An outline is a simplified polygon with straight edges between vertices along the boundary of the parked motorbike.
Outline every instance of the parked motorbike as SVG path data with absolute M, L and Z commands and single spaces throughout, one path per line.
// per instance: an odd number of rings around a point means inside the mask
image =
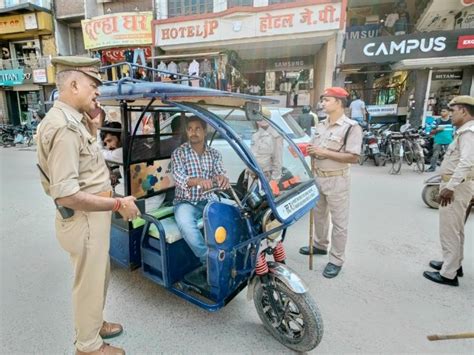
M 359 165 L 363 165 L 365 161 L 369 159 L 373 159 L 375 166 L 381 165 L 382 159 L 379 147 L 379 140 L 377 136 L 369 129 L 368 130 L 364 130 L 363 134 L 363 138 L 361 152 L 359 159 Z
M 431 208 L 438 209 L 439 207 L 439 192 L 441 181 L 441 175 L 435 175 L 424 181 L 425 186 L 422 191 L 422 200 L 427 206 Z M 466 211 L 465 217 L 464 221 L 466 222 L 469 216 L 474 205 L 474 196 L 470 202 Z
M 14 146 L 16 145 L 15 140 L 17 129 L 12 126 L 4 125 L 0 127 L 1 133 L 1 143 L 3 147 Z

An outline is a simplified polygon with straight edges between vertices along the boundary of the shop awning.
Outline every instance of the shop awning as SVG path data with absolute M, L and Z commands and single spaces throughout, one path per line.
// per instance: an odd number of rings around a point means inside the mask
M 212 51 L 214 52 L 203 52 L 197 53 L 177 54 L 172 54 L 162 55 L 150 57 L 152 59 L 166 60 L 173 59 L 193 58 L 206 57 L 218 56 L 221 52 L 217 51 Z
M 409 59 L 402 60 L 396 63 L 391 66 L 393 70 L 402 70 L 417 69 L 444 68 L 453 68 L 461 66 L 468 66 L 474 64 L 474 55 L 468 55 L 466 56 L 457 56 L 441 57 L 431 58 Z

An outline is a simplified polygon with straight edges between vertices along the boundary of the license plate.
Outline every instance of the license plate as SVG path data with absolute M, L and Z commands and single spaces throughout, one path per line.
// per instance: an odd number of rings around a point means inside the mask
M 379 153 L 379 148 L 377 143 L 371 143 L 373 144 L 369 144 L 369 148 L 371 148 L 372 149 L 374 153 Z

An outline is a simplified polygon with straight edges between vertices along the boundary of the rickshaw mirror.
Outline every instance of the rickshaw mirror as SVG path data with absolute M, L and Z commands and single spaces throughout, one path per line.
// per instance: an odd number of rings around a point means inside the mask
M 262 120 L 263 117 L 261 111 L 261 107 L 260 103 L 254 102 L 246 102 L 244 107 L 247 118 L 251 121 L 258 121 Z

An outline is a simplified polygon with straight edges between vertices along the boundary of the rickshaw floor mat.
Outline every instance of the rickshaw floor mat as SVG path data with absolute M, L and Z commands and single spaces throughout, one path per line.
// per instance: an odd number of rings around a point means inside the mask
M 184 283 L 188 284 L 198 289 L 195 291 L 208 298 L 211 296 L 210 295 L 211 288 L 207 280 L 207 269 L 205 266 L 201 266 L 185 275 L 183 279 Z

